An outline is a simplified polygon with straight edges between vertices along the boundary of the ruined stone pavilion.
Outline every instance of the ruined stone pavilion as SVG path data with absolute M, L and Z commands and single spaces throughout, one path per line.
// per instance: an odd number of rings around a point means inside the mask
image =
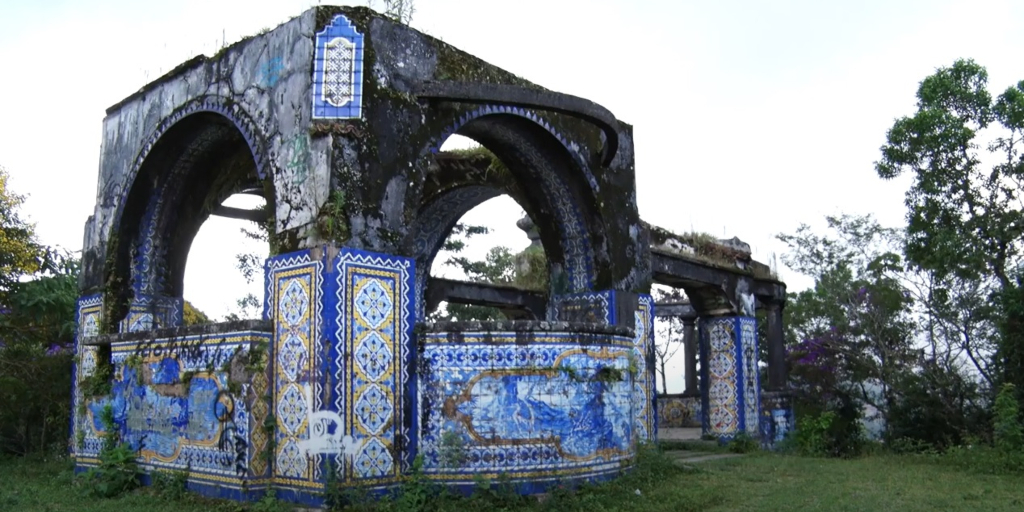
M 631 465 L 640 443 L 654 440 L 658 428 L 653 363 L 655 305 L 649 295 L 652 281 L 683 288 L 690 300 L 665 311 L 698 320 L 702 368 L 700 409 L 705 433 L 727 440 L 741 432 L 774 440 L 773 414 L 792 415 L 786 404 L 781 315 L 786 290 L 742 245 L 675 235 L 642 223 L 637 211 L 632 128 L 595 103 L 536 85 L 368 9 L 322 6 L 210 56 L 190 60 L 106 110 L 96 208 L 86 224 L 79 305 L 72 450 L 79 470 L 95 465 L 110 427 L 137 451 L 144 471 L 187 471 L 190 489 L 212 496 L 253 501 L 272 489 L 279 499 L 316 505 L 328 484 L 390 490 L 421 456 L 426 477 L 466 490 L 477 478 L 508 477 L 524 493 L 542 492 L 553 483 L 611 478 Z M 183 275 L 191 241 L 210 214 L 265 222 L 271 235 L 262 320 L 183 326 Z M 473 207 L 506 193 L 526 210 L 548 261 L 549 290 L 541 292 L 430 278 L 431 263 L 456 222 Z M 441 300 L 505 306 L 513 321 L 427 324 L 426 316 Z M 768 391 L 763 394 L 758 370 L 755 307 L 768 310 Z M 499 160 L 440 152 L 441 145 L 455 133 L 476 140 Z M 220 205 L 235 193 L 261 195 L 267 209 L 248 212 Z M 108 406 L 114 423 L 102 421 Z

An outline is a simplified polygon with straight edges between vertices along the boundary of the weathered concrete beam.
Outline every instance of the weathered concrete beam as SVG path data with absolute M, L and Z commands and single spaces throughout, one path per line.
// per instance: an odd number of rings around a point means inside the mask
M 751 301 L 750 294 L 762 303 L 784 301 L 786 288 L 784 284 L 773 280 L 756 278 L 740 270 L 732 271 L 694 260 L 657 251 L 652 251 L 652 279 L 657 283 L 684 289 L 698 313 L 707 312 L 707 308 L 713 308 L 709 303 L 724 301 L 736 308 L 738 313 L 741 308 L 753 309 L 752 304 L 743 304 Z M 720 300 L 714 300 L 714 295 L 719 295 Z
M 264 223 L 268 217 L 266 210 L 251 210 L 225 206 L 221 205 L 210 214 L 212 215 L 235 219 L 246 220 L 258 223 Z
M 547 295 L 541 292 L 525 290 L 516 287 L 461 281 L 430 277 L 425 295 L 427 311 L 435 310 L 440 302 L 445 301 L 453 303 L 493 307 L 512 312 L 514 316 L 536 319 L 543 319 L 547 308 Z M 516 310 L 524 314 L 515 315 Z
M 680 302 L 659 302 L 655 304 L 655 316 L 661 318 L 668 318 L 673 317 L 687 319 L 698 317 L 695 310 L 688 300 Z

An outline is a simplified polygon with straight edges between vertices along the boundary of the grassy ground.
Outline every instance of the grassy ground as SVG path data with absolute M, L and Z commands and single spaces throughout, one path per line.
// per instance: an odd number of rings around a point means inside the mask
M 432 504 L 439 509 L 463 512 L 512 510 L 607 511 L 785 511 L 978 511 L 995 512 L 1024 510 L 1024 476 L 992 476 L 965 472 L 946 465 L 908 457 L 876 456 L 853 460 L 828 460 L 766 454 L 751 454 L 744 457 L 699 463 L 699 470 L 689 471 L 677 468 L 662 455 L 647 456 L 635 472 L 616 481 L 573 494 L 556 493 L 544 503 L 501 497 L 447 500 Z M 145 488 L 116 499 L 89 498 L 72 476 L 66 460 L 10 460 L 0 461 L 0 511 L 148 512 L 242 511 L 238 504 L 206 501 L 194 498 L 170 499 Z M 377 504 L 378 508 L 394 510 L 397 504 Z

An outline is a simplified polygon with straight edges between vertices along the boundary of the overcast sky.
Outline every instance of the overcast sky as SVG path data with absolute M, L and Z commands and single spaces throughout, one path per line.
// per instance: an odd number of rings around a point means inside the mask
M 756 258 L 767 262 L 785 249 L 772 237 L 806 223 L 820 227 L 824 214 L 871 213 L 890 226 L 903 222 L 906 180 L 886 183 L 877 178 L 872 167 L 893 118 L 912 113 L 917 83 L 935 69 L 965 56 L 987 67 L 994 93 L 1024 78 L 1024 2 L 971 0 L 804 1 L 558 0 L 418 0 L 412 26 L 546 87 L 591 99 L 634 126 L 639 208 L 645 220 L 678 231 L 696 230 L 744 240 L 753 246 Z M 11 188 L 29 196 L 25 208 L 43 242 L 80 250 L 84 223 L 94 206 L 103 110 L 181 62 L 199 53 L 211 55 L 223 44 L 278 24 L 318 3 L 314 0 L 192 0 L 155 2 L 86 0 L 0 0 L 0 163 L 11 173 Z M 192 247 L 186 275 L 185 298 L 217 318 L 231 311 L 246 285 L 234 268 L 234 254 L 245 249 L 239 222 L 215 218 L 205 224 Z M 467 221 L 493 226 L 497 232 L 472 248 L 477 255 L 496 243 L 519 249 L 528 242 L 514 224 L 522 210 L 508 199 L 492 201 L 471 213 Z M 793 292 L 811 284 L 783 268 L 781 273 Z M 681 377 L 670 380 L 670 391 L 680 391 Z

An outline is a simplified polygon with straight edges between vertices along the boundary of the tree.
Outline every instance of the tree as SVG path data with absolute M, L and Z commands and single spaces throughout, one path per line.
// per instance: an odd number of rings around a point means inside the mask
M 49 253 L 36 239 L 33 225 L 20 218 L 19 210 L 24 201 L 24 197 L 13 192 L 9 187 L 9 176 L 6 170 L 0 165 L 0 306 L 4 303 L 11 288 L 21 277 L 32 274 L 42 269 Z
M 917 92 L 917 110 L 913 115 L 897 119 L 887 134 L 887 143 L 881 147 L 882 158 L 875 165 L 878 176 L 889 180 L 909 171 L 915 180 L 906 195 L 907 215 L 906 259 L 914 266 L 931 271 L 941 281 L 951 278 L 967 282 L 971 289 L 983 291 L 997 307 L 978 307 L 972 320 L 999 328 L 997 373 L 1001 380 L 1024 386 L 1024 311 L 1022 306 L 1021 239 L 1024 229 L 1021 188 L 1024 183 L 1024 155 L 1020 152 L 1024 137 L 1024 80 L 994 98 L 987 90 L 987 70 L 972 60 L 957 60 L 951 67 L 941 68 L 921 82 Z M 949 294 L 949 288 L 938 287 L 937 294 Z M 982 373 L 992 381 L 987 368 Z
M 788 339 L 799 342 L 790 347 L 792 374 L 803 405 L 815 411 L 843 410 L 842 404 L 866 404 L 875 408 L 884 424 L 887 439 L 910 437 L 938 446 L 959 441 L 961 433 L 975 426 L 979 399 L 968 358 L 963 357 L 964 340 L 982 331 L 972 324 L 975 290 L 965 289 L 942 295 L 935 290 L 952 283 L 929 272 L 906 267 L 900 253 L 905 244 L 903 231 L 882 227 L 869 216 L 826 217 L 831 234 L 814 235 L 808 226 L 802 224 L 793 235 L 778 235 L 791 249 L 782 259 L 788 266 L 815 279 L 815 286 L 791 297 L 787 310 Z
M 210 322 L 209 317 L 203 312 L 196 308 L 188 301 L 184 301 L 183 308 L 183 323 L 187 326 L 205 324 Z
M 459 268 L 471 282 L 498 284 L 510 284 L 514 278 L 514 258 L 509 249 L 500 246 L 491 248 L 483 261 L 474 261 L 459 255 L 465 249 L 468 239 L 476 235 L 489 233 L 489 229 L 484 226 L 467 225 L 457 223 L 442 246 L 441 251 L 450 254 L 444 265 Z M 506 319 L 499 309 L 493 307 L 464 304 L 447 303 L 445 307 L 430 314 L 428 320 L 432 322 L 445 321 L 493 321 Z
M 658 319 L 657 332 L 654 349 L 656 360 L 656 371 L 661 376 L 662 393 L 667 393 L 667 382 L 666 369 L 667 363 L 684 345 L 684 326 L 682 320 L 676 317 Z M 678 301 L 684 299 L 684 295 L 679 289 L 672 289 L 668 291 L 657 289 L 654 293 L 655 302 Z

